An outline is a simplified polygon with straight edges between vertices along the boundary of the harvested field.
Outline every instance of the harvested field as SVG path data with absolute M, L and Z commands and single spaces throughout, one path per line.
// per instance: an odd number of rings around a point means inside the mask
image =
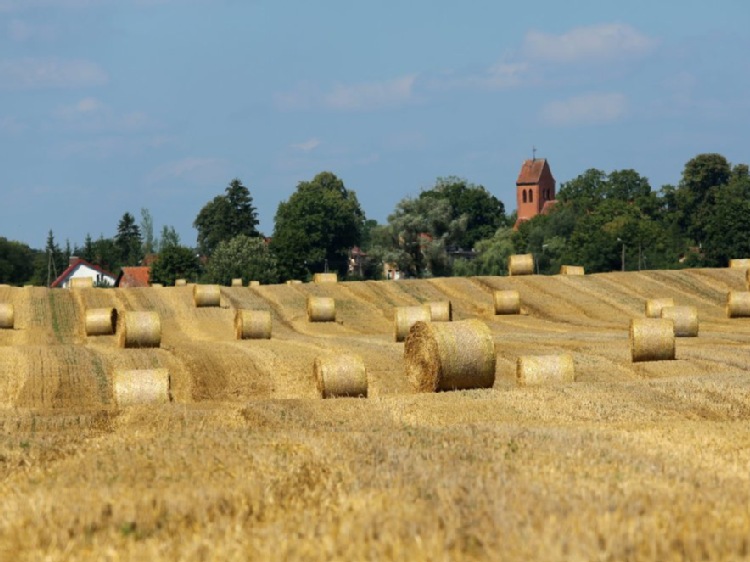
M 376 560 L 734 560 L 747 558 L 750 519 L 750 318 L 728 318 L 725 309 L 728 292 L 746 290 L 745 270 L 725 268 L 561 276 L 451 278 L 401 282 L 350 282 L 221 288 L 221 307 L 194 307 L 192 287 L 57 290 L 0 287 L 0 302 L 14 304 L 14 328 L 0 331 L 0 560 Z M 490 328 L 496 355 L 494 388 L 415 395 L 404 373 L 404 344 L 393 342 L 394 307 L 451 300 L 454 322 L 478 318 Z M 628 338 L 630 320 L 643 317 L 645 300 L 656 295 L 696 309 L 701 321 L 699 337 L 676 338 L 674 360 L 632 363 Z M 86 338 L 83 320 L 87 309 L 112 307 L 121 312 L 158 311 L 163 335 L 160 348 L 121 349 L 114 334 Z M 368 397 L 321 400 L 312 368 L 316 357 L 353 354 L 361 357 L 367 371 Z M 112 379 L 118 371 L 168 370 L 172 403 L 117 408 Z M 572 355 L 576 382 L 530 387 L 516 386 L 516 366 L 521 355 Z M 236 309 L 269 310 L 273 324 L 273 339 L 236 340 L 234 325 Z M 305 307 L 308 296 L 335 298 L 337 322 L 309 324 Z M 497 290 L 517 290 L 522 296 L 521 315 L 494 315 L 493 294 Z

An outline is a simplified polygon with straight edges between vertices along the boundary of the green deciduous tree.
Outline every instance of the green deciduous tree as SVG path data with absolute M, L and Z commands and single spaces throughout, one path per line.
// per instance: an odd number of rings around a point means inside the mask
M 191 279 L 196 279 L 200 269 L 200 265 L 198 259 L 193 250 L 185 247 L 176 245 L 172 246 L 170 245 L 163 249 L 159 254 L 156 260 L 151 267 L 151 279 L 152 283 L 161 283 L 165 285 L 174 285 L 175 280 L 180 278 Z
M 23 284 L 31 280 L 34 274 L 34 261 L 35 257 L 34 252 L 29 246 L 20 242 L 7 240 L 6 238 L 0 236 L 0 283 L 19 285 Z
M 208 263 L 207 270 L 207 277 L 212 282 L 228 286 L 233 278 L 242 278 L 245 283 L 251 280 L 257 280 L 264 284 L 276 283 L 279 281 L 275 259 L 271 252 L 264 238 L 252 237 L 240 235 L 227 241 L 222 241 L 215 250 Z
M 321 172 L 310 181 L 299 182 L 296 190 L 288 200 L 280 203 L 275 216 L 275 226 L 271 247 L 278 261 L 281 278 L 307 278 L 311 273 L 323 271 L 327 262 L 329 268 L 344 276 L 348 267 L 348 255 L 351 248 L 361 243 L 364 222 L 365 218 L 354 191 L 347 189 L 342 181 L 331 172 Z
M 159 252 L 160 252 L 169 247 L 176 246 L 180 246 L 181 242 L 180 237 L 176 230 L 173 226 L 164 225 L 162 229 L 160 237 L 158 241 L 158 248 Z
M 705 258 L 705 265 L 717 267 L 726 267 L 730 259 L 750 256 L 750 178 L 741 172 L 734 174 L 728 185 L 717 189 L 713 196 L 714 202 L 708 215 L 704 229 L 705 235 L 705 240 L 703 247 Z
M 147 208 L 141 208 L 141 215 L 140 230 L 142 238 L 142 253 L 144 256 L 155 252 L 158 245 L 158 240 L 155 239 L 153 218 L 150 212 Z
M 198 243 L 200 252 L 205 255 L 211 255 L 220 242 L 231 239 L 239 235 L 253 237 L 261 235 L 257 229 L 258 221 L 256 209 L 253 205 L 253 200 L 247 187 L 243 185 L 240 179 L 234 178 L 225 189 L 225 194 L 217 196 L 200 210 L 193 224 L 198 231 Z

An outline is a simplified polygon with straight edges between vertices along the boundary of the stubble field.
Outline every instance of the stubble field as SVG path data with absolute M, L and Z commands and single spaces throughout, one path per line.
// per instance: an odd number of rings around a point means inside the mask
M 0 301 L 15 304 L 15 329 L 0 332 L 0 560 L 659 560 L 736 560 L 750 557 L 750 319 L 727 319 L 724 309 L 728 290 L 746 290 L 744 271 L 726 269 L 597 274 L 583 277 L 491 277 L 223 288 L 219 308 L 194 308 L 191 288 L 49 290 L 42 288 L 0 288 Z M 496 381 L 493 389 L 414 395 L 404 375 L 403 344 L 393 342 L 393 307 L 451 299 L 456 320 L 479 317 L 491 328 L 497 356 Z M 701 320 L 699 338 L 677 338 L 677 360 L 632 364 L 628 344 L 629 319 L 643 316 L 645 298 L 673 297 L 676 303 L 696 306 Z M 115 336 L 85 337 L 85 309 L 112 306 L 120 311 L 156 310 L 162 319 L 162 341 L 159 349 L 119 349 Z M 360 354 L 368 370 L 369 398 L 319 400 L 311 370 L 315 357 L 346 352 Z M 113 396 L 112 374 L 116 369 L 168 368 L 174 401 L 169 404 L 117 409 Z M 520 354 L 572 353 L 578 380 L 562 386 L 519 388 L 515 382 L 515 363 Z M 272 340 L 234 340 L 233 317 L 236 308 L 270 309 L 274 323 Z M 308 323 L 304 307 L 307 294 L 336 298 L 337 322 Z M 492 292 L 499 289 L 519 289 L 524 307 L 520 316 L 493 316 Z

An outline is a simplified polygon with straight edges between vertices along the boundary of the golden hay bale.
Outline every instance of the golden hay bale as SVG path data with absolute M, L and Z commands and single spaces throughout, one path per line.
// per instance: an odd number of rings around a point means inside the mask
M 516 380 L 518 386 L 532 386 L 573 382 L 575 378 L 574 360 L 571 354 L 558 354 L 560 355 L 518 356 L 516 370 Z
M 288 285 L 293 285 L 302 284 L 302 281 L 300 280 L 287 280 L 286 283 Z
M 674 324 L 672 320 L 659 318 L 638 318 L 631 320 L 629 335 L 632 362 L 667 360 L 675 360 L 675 345 Z
M 221 292 L 219 285 L 193 285 L 193 299 L 196 307 L 216 307 L 220 306 Z
M 730 259 L 729 263 L 729 267 L 733 269 L 746 269 L 750 268 L 750 258 L 742 258 L 738 259 Z
M 429 392 L 481 388 L 491 388 L 494 384 L 496 359 L 492 335 L 487 325 L 476 319 L 447 323 L 417 322 L 410 330 L 405 342 L 404 351 L 407 377 L 417 392 Z
M 509 262 L 508 268 L 510 276 L 531 275 L 534 273 L 534 259 L 533 254 L 527 254 L 510 255 Z
M 344 397 L 368 397 L 368 381 L 365 366 L 361 357 L 351 354 L 343 354 L 316 358 L 313 367 L 313 372 L 321 398 Z
M 75 277 L 70 279 L 69 284 L 69 288 L 75 289 L 86 288 L 92 288 L 94 285 L 93 278 L 89 277 Z
M 171 400 L 170 391 L 170 377 L 167 368 L 153 369 L 121 370 L 114 372 L 113 381 L 113 392 L 116 404 L 120 407 L 127 406 L 149 404 L 167 403 Z
M 237 309 L 234 322 L 236 339 L 271 339 L 272 324 L 271 311 L 257 310 Z
M 647 299 L 645 305 L 645 316 L 648 318 L 660 318 L 662 309 L 665 307 L 671 307 L 675 306 L 673 298 L 655 298 L 653 299 Z
M 432 320 L 432 308 L 428 305 L 419 305 L 415 306 L 397 307 L 394 312 L 394 341 L 401 342 L 405 340 L 411 328 L 416 322 L 421 321 L 428 322 Z
M 561 265 L 560 275 L 570 275 L 581 276 L 585 275 L 585 270 L 583 266 L 567 265 Z
M 313 281 L 315 283 L 338 283 L 338 278 L 337 273 L 333 272 L 334 273 L 318 273 L 314 274 Z
M 520 314 L 521 308 L 520 295 L 518 291 L 514 290 L 498 290 L 493 292 L 494 310 L 496 315 L 503 315 Z
M 328 297 L 323 297 L 307 296 L 307 314 L 309 322 L 334 322 L 336 318 L 335 303 L 335 299 Z
M 155 288 L 162 288 L 165 286 L 161 283 L 154 283 L 150 285 L 152 286 L 150 287 Z
M 674 306 L 672 307 L 664 307 L 661 311 L 661 317 L 672 320 L 674 324 L 674 335 L 677 337 L 697 337 L 699 330 L 699 324 L 697 308 L 694 306 Z
M 746 291 L 730 291 L 727 296 L 726 313 L 728 318 L 750 317 L 750 292 Z
M 431 312 L 431 321 L 444 322 L 452 321 L 452 304 L 450 300 L 445 301 L 437 301 L 426 303 L 430 308 Z
M 85 330 L 87 336 L 106 335 L 113 335 L 116 331 L 118 313 L 116 308 L 98 308 L 86 310 L 85 317 Z
M 154 311 L 127 311 L 122 316 L 122 321 L 119 336 L 119 346 L 123 348 L 138 348 L 159 347 L 161 340 L 161 326 L 160 317 L 158 313 Z
M 259 281 L 255 280 L 251 280 L 250 282 L 249 280 L 248 286 L 252 287 L 259 286 L 260 286 L 261 283 Z
M 243 279 L 241 278 L 233 278 L 231 281 L 231 287 L 243 287 Z
M 14 329 L 14 305 L 9 303 L 0 303 L 0 329 Z
M 176 279 L 175 282 L 175 287 L 182 287 L 187 286 L 187 280 L 185 279 Z

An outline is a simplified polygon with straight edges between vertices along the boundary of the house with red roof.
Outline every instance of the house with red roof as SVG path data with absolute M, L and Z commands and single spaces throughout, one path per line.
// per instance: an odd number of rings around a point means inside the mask
M 516 182 L 517 190 L 517 220 L 514 226 L 515 230 L 523 222 L 531 219 L 539 214 L 546 214 L 556 202 L 556 183 L 546 159 L 533 157 L 523 163 Z
M 150 287 L 150 267 L 146 266 L 130 266 L 128 267 L 122 267 L 115 284 L 116 287 Z
M 100 267 L 92 264 L 81 258 L 71 256 L 69 260 L 69 266 L 49 287 L 54 288 L 69 288 L 71 280 L 75 278 L 91 278 L 93 286 L 114 286 L 116 279 L 114 275 L 104 270 Z

